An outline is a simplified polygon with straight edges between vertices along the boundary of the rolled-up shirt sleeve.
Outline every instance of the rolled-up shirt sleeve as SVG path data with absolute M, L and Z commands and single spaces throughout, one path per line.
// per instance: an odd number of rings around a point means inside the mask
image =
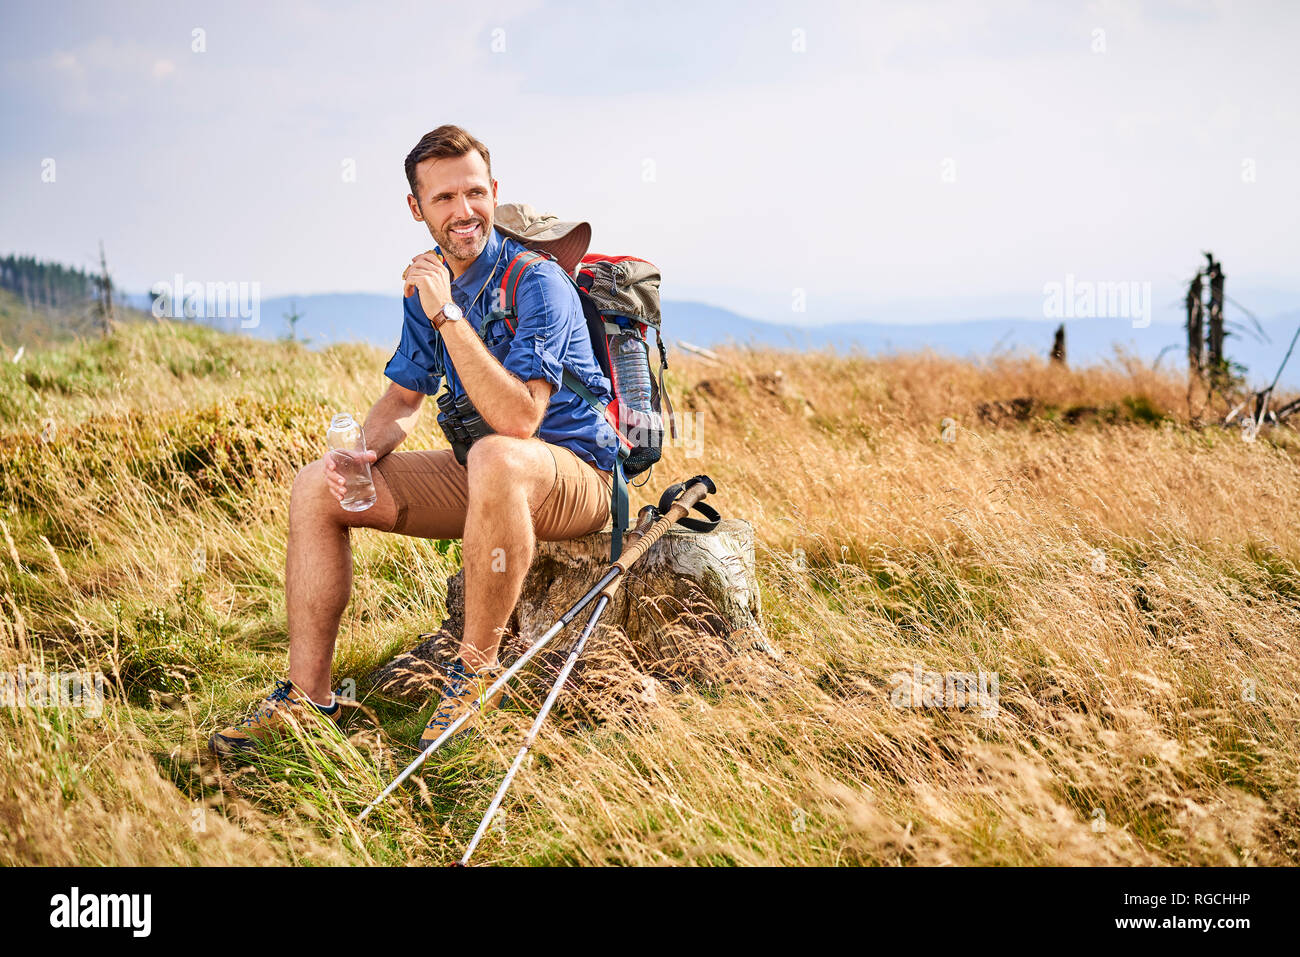
M 576 292 L 555 265 L 548 263 L 530 269 L 519 287 L 516 300 L 517 328 L 503 366 L 522 381 L 541 379 L 547 381 L 556 392 L 561 388 L 563 373 L 562 361 L 575 322 L 583 322 L 581 307 Z
M 401 337 L 396 350 L 385 368 L 385 376 L 400 386 L 427 395 L 434 395 L 439 389 L 442 377 L 440 360 L 436 350 L 440 349 L 439 334 L 431 328 L 418 301 L 418 293 L 404 299 L 404 317 Z

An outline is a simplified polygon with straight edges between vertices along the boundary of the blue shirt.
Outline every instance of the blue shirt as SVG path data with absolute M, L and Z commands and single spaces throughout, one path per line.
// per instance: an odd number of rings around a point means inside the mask
M 549 260 L 528 268 L 518 286 L 516 298 L 516 330 L 512 338 L 503 318 L 488 319 L 498 306 L 501 278 L 512 259 L 526 247 L 493 229 L 482 252 L 465 272 L 451 281 L 452 298 L 495 357 L 519 380 L 544 379 L 555 388 L 537 434 L 543 441 L 565 447 L 604 471 L 614 468 L 619 440 L 607 421 L 562 382 L 563 370 L 567 369 L 600 400 L 608 402 L 612 396 L 610 385 L 596 361 L 577 291 L 560 266 Z M 384 372 L 396 384 L 432 397 L 444 379 L 454 398 L 466 392 L 440 334 L 432 327 L 421 306 L 417 292 L 405 299 L 401 339 Z

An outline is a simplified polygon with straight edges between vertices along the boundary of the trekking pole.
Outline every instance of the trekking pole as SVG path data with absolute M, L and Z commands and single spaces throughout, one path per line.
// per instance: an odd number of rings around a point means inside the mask
M 610 584 L 623 574 L 643 551 L 629 558 L 629 550 L 625 548 L 618 561 L 612 564 L 597 583 L 569 609 L 495 681 L 479 696 L 472 707 L 456 720 L 392 781 L 358 816 L 357 821 L 363 820 L 448 740 L 539 651 L 546 645 Z M 687 508 L 693 507 L 716 525 L 719 516 L 710 507 L 700 503 L 704 496 L 717 490 L 708 476 L 701 475 L 666 491 L 660 502 L 661 510 L 668 510 L 668 500 L 680 497 Z M 643 509 L 633 533 L 636 543 L 653 530 L 654 524 L 642 530 L 642 524 L 658 517 L 658 513 Z M 706 524 L 687 518 L 681 518 L 682 525 L 695 529 L 704 528 Z M 655 535 L 655 541 L 663 534 L 662 530 Z M 678 517 L 686 513 L 684 507 Z
M 473 852 L 497 811 L 510 785 L 521 766 L 570 673 L 582 652 L 602 613 L 618 587 L 621 579 L 615 579 L 602 592 L 577 642 L 568 657 L 532 725 L 529 730 L 521 747 L 459 862 L 459 866 L 466 866 Z
M 433 752 L 449 739 L 499 690 L 538 652 L 544 647 L 596 597 L 606 585 L 617 578 L 621 570 L 611 567 L 599 581 L 531 646 L 500 676 L 481 694 L 472 707 L 454 721 L 371 802 L 358 816 L 357 821 L 363 820 L 429 758 Z
M 675 523 L 684 519 L 691 507 L 695 507 L 711 521 L 707 522 L 686 519 L 687 526 L 701 530 L 716 528 L 718 517 L 716 511 L 699 504 L 705 495 L 716 490 L 708 477 L 699 476 L 688 484 L 669 489 L 661 500 L 662 505 L 681 493 L 681 498 L 674 502 L 660 518 L 655 506 L 646 506 L 641 511 L 633 539 L 625 548 L 616 565 L 630 567 Z M 602 590 L 594 608 L 527 734 L 524 741 L 457 866 L 465 866 L 496 813 L 511 783 L 522 765 L 544 722 L 581 654 L 600 617 L 622 582 L 621 574 L 609 582 Z

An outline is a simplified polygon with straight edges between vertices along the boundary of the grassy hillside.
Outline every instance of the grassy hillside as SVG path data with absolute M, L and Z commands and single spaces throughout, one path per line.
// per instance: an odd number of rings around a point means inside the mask
M 87 302 L 81 305 L 56 308 L 40 306 L 30 307 L 17 295 L 8 289 L 0 288 L 0 358 L 7 360 L 20 347 L 30 348 L 51 345 L 80 336 L 87 337 L 99 335 L 94 302 Z M 140 315 L 132 310 L 122 310 L 123 317 Z
M 796 678 L 760 692 L 744 685 L 661 687 L 656 704 L 591 725 L 576 708 L 557 715 L 478 852 L 481 863 L 792 864 L 1300 863 L 1300 620 L 1299 441 L 1285 429 L 1245 443 L 1235 431 L 1186 426 L 1184 385 L 1136 366 L 1061 372 L 1024 360 L 980 365 L 922 356 L 885 359 L 731 352 L 726 367 L 679 359 L 669 377 L 679 408 L 694 413 L 702 455 L 672 449 L 652 488 L 706 469 L 719 483 L 718 507 L 755 524 L 768 637 L 785 652 Z M 383 353 L 363 346 L 313 351 L 171 323 L 137 323 L 117 335 L 0 364 L 0 671 L 98 669 L 111 679 L 104 713 L 32 707 L 0 708 L 0 863 L 444 863 L 460 854 L 529 716 L 503 713 L 360 827 L 350 819 L 407 759 L 426 712 L 369 697 L 340 734 L 312 734 L 255 765 L 218 767 L 202 756 L 205 736 L 267 691 L 287 666 L 282 579 L 289 483 L 298 468 L 320 454 L 330 413 L 365 410 L 382 389 Z M 356 589 L 342 629 L 336 676 L 361 676 L 438 622 L 457 549 L 364 531 L 354 535 Z M 897 672 L 997 672 L 997 711 L 893 707 Z M 430 413 L 414 444 L 442 445 Z

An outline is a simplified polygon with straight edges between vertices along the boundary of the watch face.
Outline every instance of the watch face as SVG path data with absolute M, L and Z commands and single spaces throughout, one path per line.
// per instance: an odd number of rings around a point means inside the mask
M 442 311 L 445 319 L 451 321 L 461 320 L 463 317 L 463 313 L 459 306 L 454 303 L 448 303 L 444 306 Z

